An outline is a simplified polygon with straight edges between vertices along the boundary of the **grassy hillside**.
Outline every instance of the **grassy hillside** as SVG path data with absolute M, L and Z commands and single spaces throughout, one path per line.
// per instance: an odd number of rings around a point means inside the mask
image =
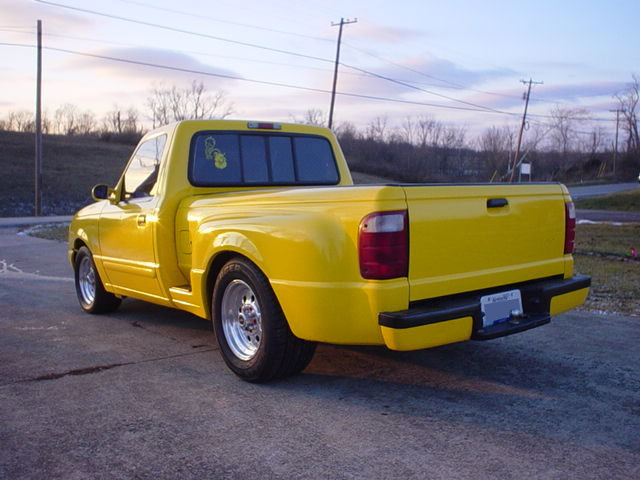
M 42 180 L 43 194 L 42 199 L 43 211 L 45 215 L 74 213 L 78 208 L 91 202 L 90 191 L 91 187 L 98 183 L 114 184 L 133 150 L 134 146 L 104 142 L 92 137 L 72 137 L 53 135 L 43 135 L 43 171 Z M 0 216 L 25 216 L 34 214 L 34 134 L 27 133 L 0 131 L 0 211 Z

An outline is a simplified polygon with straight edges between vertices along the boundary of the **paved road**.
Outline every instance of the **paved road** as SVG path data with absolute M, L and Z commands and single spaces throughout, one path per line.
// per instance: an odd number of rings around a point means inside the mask
M 631 190 L 640 188 L 639 182 L 631 182 L 629 183 L 608 184 L 600 185 L 576 186 L 568 187 L 571 195 L 574 200 L 582 198 L 600 196 L 627 190 Z
M 382 348 L 321 346 L 309 367 L 298 377 L 266 385 L 252 385 L 240 381 L 226 369 L 208 323 L 191 315 L 126 299 L 118 313 L 94 317 L 79 311 L 63 244 L 17 235 L 13 229 L 0 230 L 0 478 L 154 478 L 315 478 L 415 479 L 542 478 L 640 478 L 640 392 L 639 319 L 575 313 L 556 317 L 550 325 L 514 336 L 483 343 L 470 342 L 421 352 L 395 353 Z

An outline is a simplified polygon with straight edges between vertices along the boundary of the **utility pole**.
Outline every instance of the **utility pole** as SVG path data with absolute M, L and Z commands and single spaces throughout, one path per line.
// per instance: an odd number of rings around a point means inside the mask
M 41 113 L 41 93 L 42 71 L 42 21 L 38 19 L 37 22 L 37 74 L 36 97 L 35 139 L 35 210 L 34 215 L 38 216 L 42 215 L 41 201 L 42 165 L 42 136 Z
M 336 57 L 334 71 L 333 84 L 330 107 L 328 123 L 328 128 L 331 129 L 332 127 L 333 115 L 335 99 L 338 73 L 340 50 L 342 33 L 343 25 L 349 24 L 357 22 L 357 18 L 352 20 L 341 18 L 340 22 L 336 23 L 332 22 L 330 26 L 339 26 L 339 31 L 337 45 Z
M 531 89 L 533 84 L 543 84 L 543 82 L 534 82 L 530 77 L 530 81 L 521 80 L 521 84 L 522 83 L 526 85 L 528 83 L 528 87 L 527 92 L 525 98 L 525 106 L 521 125 L 518 136 L 516 153 L 514 159 L 514 161 L 509 181 L 510 183 L 513 182 L 514 177 L 516 168 L 518 164 L 522 138 L 523 132 L 526 122 L 526 118 Z
M 615 174 L 616 162 L 617 156 L 618 146 L 618 142 L 619 120 L 619 115 L 622 111 L 620 109 L 617 109 L 613 110 L 609 110 L 609 112 L 615 112 L 616 114 L 616 128 L 615 143 L 613 161 L 613 167 L 612 172 L 614 176 Z

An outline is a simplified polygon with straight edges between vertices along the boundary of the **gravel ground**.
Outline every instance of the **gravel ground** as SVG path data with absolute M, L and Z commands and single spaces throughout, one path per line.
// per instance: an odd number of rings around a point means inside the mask
M 640 477 L 640 368 L 638 318 L 577 312 L 558 316 L 547 326 L 489 342 L 469 342 L 418 352 L 396 353 L 381 347 L 345 347 L 320 345 L 311 365 L 298 377 L 266 385 L 251 385 L 237 379 L 222 363 L 209 323 L 184 313 L 127 299 L 115 314 L 94 317 L 79 311 L 63 244 L 16 234 L 15 228 L 0 230 L 0 478 L 154 478 L 304 478 L 423 479 L 534 478 L 627 479 Z

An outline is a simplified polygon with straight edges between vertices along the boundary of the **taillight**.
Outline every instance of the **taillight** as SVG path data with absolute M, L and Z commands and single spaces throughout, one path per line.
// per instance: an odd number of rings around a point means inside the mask
M 576 218 L 575 207 L 572 202 L 565 202 L 565 235 L 564 254 L 571 254 L 574 252 L 575 242 L 575 236 Z
M 407 276 L 408 270 L 408 245 L 409 241 L 408 230 L 408 219 L 406 210 L 399 211 L 377 212 L 368 215 L 360 222 L 359 237 L 359 257 L 360 271 L 363 278 L 370 279 L 388 279 Z

